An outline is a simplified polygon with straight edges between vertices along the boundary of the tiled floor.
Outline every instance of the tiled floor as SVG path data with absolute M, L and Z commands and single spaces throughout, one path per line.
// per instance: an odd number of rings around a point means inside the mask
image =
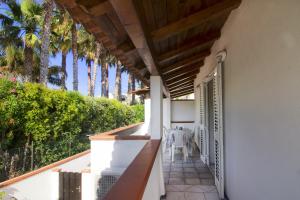
M 199 153 L 197 152 L 185 162 L 184 162 L 182 157 L 182 153 L 180 151 L 175 154 L 175 160 L 172 164 L 171 158 L 169 153 L 165 153 L 163 158 L 164 160 L 163 164 L 164 176 L 166 187 L 167 195 L 166 200 L 219 200 L 217 191 L 214 185 L 214 179 L 212 175 L 207 167 L 200 159 Z

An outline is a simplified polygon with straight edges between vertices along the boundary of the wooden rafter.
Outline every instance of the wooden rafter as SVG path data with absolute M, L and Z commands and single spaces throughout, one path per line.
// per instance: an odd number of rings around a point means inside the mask
M 139 55 L 144 62 L 149 71 L 151 75 L 160 75 L 160 73 L 158 67 L 157 67 L 149 45 L 143 28 L 141 23 L 142 23 L 135 8 L 135 6 L 132 0 L 109 0 L 109 1 L 127 33 L 129 37 L 133 43 Z M 167 88 L 164 83 L 163 90 L 164 94 L 168 96 L 169 96 L 168 88 Z
M 194 92 L 194 88 L 191 88 L 191 89 L 179 91 L 177 92 L 172 92 L 171 96 L 181 95 L 184 94 L 189 93 L 193 93 Z
M 195 73 L 191 73 L 189 74 L 185 74 L 184 76 L 180 77 L 177 78 L 171 81 L 167 81 L 167 85 L 170 86 L 185 80 L 193 80 L 196 75 Z
M 225 0 L 198 12 L 188 16 L 175 22 L 169 24 L 159 29 L 155 30 L 151 32 L 152 38 L 155 41 L 164 39 L 196 26 L 198 26 L 210 20 L 216 19 L 225 14 L 236 8 L 240 5 L 241 1 L 242 0 Z
M 118 45 L 117 48 L 122 50 L 124 53 L 128 53 L 129 52 L 135 50 L 135 47 L 131 40 L 128 38 L 129 39 L 125 41 Z
M 149 86 L 149 79 L 148 81 L 144 74 L 140 74 L 140 70 L 135 68 L 135 64 L 134 61 L 126 56 L 122 48 L 118 48 L 118 44 L 120 44 L 120 41 L 127 41 L 123 33 L 127 34 L 125 30 L 121 31 L 122 32 L 120 38 L 113 38 L 109 32 L 105 32 L 99 21 L 104 19 L 102 15 L 100 18 L 93 15 L 88 11 L 97 5 L 108 5 L 109 1 L 107 0 L 55 0 L 59 5 L 65 8 L 76 22 L 81 23 L 85 27 L 87 31 L 95 36 L 96 40 L 100 41 L 106 49 L 120 60 L 122 64 L 126 66 L 130 72 L 134 73 L 138 79 L 140 79 L 145 85 Z M 118 20 L 118 18 L 113 9 L 111 10 L 107 10 L 104 12 L 110 12 L 110 17 L 111 23 L 113 23 L 118 31 L 122 29 L 121 24 Z
M 171 91 L 173 91 L 189 86 L 194 86 L 193 82 L 187 82 L 187 83 L 180 85 L 173 86 L 172 89 L 170 86 L 169 90 Z
M 171 93 L 178 92 L 176 91 L 181 91 L 190 89 L 194 87 L 193 85 L 189 84 L 190 85 L 186 85 L 176 89 L 170 90 Z
M 187 66 L 197 63 L 198 66 L 200 66 L 204 64 L 203 61 L 205 57 L 205 56 L 209 55 L 207 53 L 207 51 L 203 51 L 197 54 L 179 61 L 167 67 L 162 68 L 162 70 L 161 70 L 163 74 L 167 74 L 171 72 L 175 71 Z
M 170 78 L 178 76 L 182 74 L 186 74 L 187 73 L 198 69 L 198 71 L 203 64 L 203 62 L 199 62 L 201 63 L 197 63 L 184 67 L 183 67 L 171 72 L 171 73 L 164 74 L 163 78 L 164 77 L 167 81 Z
M 138 51 L 140 55 L 147 67 L 149 71 L 152 75 L 158 75 L 158 71 L 155 64 L 154 60 L 148 45 L 146 42 L 147 41 L 142 27 L 141 22 L 136 11 L 132 0 L 109 0 L 113 7 L 121 22 L 128 34 L 133 43 L 138 50 Z
M 89 1 L 85 0 L 75 0 L 76 3 L 84 6 L 89 8 L 94 6 L 98 4 L 100 4 L 108 1 L 106 0 L 87 0 Z M 68 0 L 63 0 L 66 1 Z
M 158 58 L 160 64 L 162 64 L 173 59 L 177 58 L 190 52 L 197 48 L 204 47 L 208 45 L 213 43 L 216 39 L 220 37 L 220 31 L 215 31 L 213 32 L 209 32 L 202 36 L 198 36 L 186 42 L 184 42 L 177 48 L 173 49 L 161 54 Z M 208 50 L 206 51 L 207 55 L 206 56 L 210 54 L 210 51 Z
M 113 11 L 113 9 L 109 1 L 105 1 L 101 2 L 93 6 L 86 10 L 94 16 L 100 16 L 112 11 Z
M 189 73 L 188 73 L 175 78 L 171 80 L 166 81 L 167 84 L 175 82 L 178 82 L 184 79 L 186 79 L 194 76 L 197 75 L 198 72 L 194 71 Z
M 192 88 L 190 89 L 176 92 L 172 92 L 171 95 L 172 96 L 174 96 L 188 93 L 193 93 L 194 92 L 194 88 Z
M 188 81 L 188 82 L 176 85 L 177 86 L 169 87 L 170 92 L 171 91 L 176 90 L 176 89 L 184 87 L 188 85 L 193 85 L 193 81 Z
M 191 77 L 188 77 L 188 79 L 184 79 L 176 81 L 177 82 L 174 81 L 168 84 L 168 87 L 172 87 L 182 84 L 193 81 L 196 77 L 196 75 L 195 75 Z
M 186 74 L 198 74 L 200 71 L 199 67 L 195 68 L 192 68 L 194 69 L 186 70 L 184 73 L 184 71 L 178 74 L 174 74 L 173 76 L 169 76 L 164 78 L 166 81 L 170 81 L 174 80 L 179 77 L 185 77 Z

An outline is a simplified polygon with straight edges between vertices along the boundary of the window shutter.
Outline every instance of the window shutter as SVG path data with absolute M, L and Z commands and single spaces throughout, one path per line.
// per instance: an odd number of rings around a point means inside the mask
M 204 94 L 204 84 L 200 84 L 200 151 L 201 155 L 204 155 L 205 153 L 204 139 L 205 129 L 205 104 L 204 97 L 205 99 Z
M 218 180 L 219 180 L 220 168 L 220 158 L 219 151 L 220 153 L 219 144 L 219 140 L 218 142 L 219 134 L 219 113 L 219 103 L 218 92 L 218 88 L 217 77 L 214 77 L 213 80 L 213 101 L 214 119 L 214 129 L 215 147 L 215 175 Z
M 219 193 L 219 196 L 222 200 L 224 197 L 224 167 L 223 146 L 223 128 L 222 97 L 222 62 L 220 61 L 217 66 L 215 75 L 213 79 L 213 99 L 214 125 L 214 129 L 215 161 L 215 182 L 217 189 Z
M 200 86 L 200 124 L 203 125 L 204 125 L 204 121 L 205 115 L 204 111 L 205 107 L 204 102 L 204 88 L 202 83 Z

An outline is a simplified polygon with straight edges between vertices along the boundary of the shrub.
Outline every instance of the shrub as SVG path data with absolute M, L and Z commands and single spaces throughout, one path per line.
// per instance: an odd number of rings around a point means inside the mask
M 87 135 L 99 132 L 103 132 L 123 126 L 138 122 L 143 120 L 143 105 L 128 106 L 121 103 L 116 100 L 111 100 L 104 98 L 99 98 L 83 97 L 78 93 L 59 90 L 51 90 L 39 84 L 30 83 L 22 84 L 18 83 L 15 79 L 9 79 L 1 77 L 0 80 L 0 131 L 1 137 L 0 149 L 4 152 L 13 148 L 24 148 L 32 143 L 34 144 L 35 164 L 38 167 L 61 159 L 73 154 L 83 151 L 89 147 L 89 141 Z
M 133 109 L 134 113 L 134 121 L 136 122 L 140 122 L 144 121 L 144 105 L 140 104 L 135 104 L 137 105 L 132 105 L 131 108 Z

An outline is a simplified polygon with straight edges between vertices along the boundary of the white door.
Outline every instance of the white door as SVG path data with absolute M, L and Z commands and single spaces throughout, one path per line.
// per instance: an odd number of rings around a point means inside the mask
M 223 138 L 223 120 L 222 109 L 223 111 L 222 104 L 222 62 L 219 62 L 218 65 L 215 70 L 213 81 L 213 106 L 214 114 L 213 112 L 214 118 L 214 137 L 215 159 L 215 182 L 217 189 L 219 193 L 219 196 L 222 200 L 224 197 L 224 165 Z

